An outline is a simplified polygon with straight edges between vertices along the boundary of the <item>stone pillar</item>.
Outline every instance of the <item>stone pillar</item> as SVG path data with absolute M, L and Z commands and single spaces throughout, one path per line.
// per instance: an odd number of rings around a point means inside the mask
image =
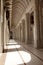
M 19 26 L 17 26 L 17 39 L 19 42 Z
M 0 52 L 2 52 L 1 40 L 1 3 L 2 5 L 1 0 L 0 1 Z
M 25 44 L 27 44 L 27 23 L 26 14 L 25 17 Z
M 4 48 L 7 42 L 7 24 L 6 21 L 7 23 L 6 18 L 6 11 L 4 11 Z
M 4 46 L 4 23 L 3 19 L 4 21 L 3 16 L 4 18 L 3 14 L 4 10 L 3 12 L 3 0 L 0 0 L 0 9 L 1 7 L 0 12 L 0 44 L 1 48 L 0 46 L 0 52 L 3 52 Z
M 21 40 L 21 23 L 19 24 L 20 30 L 20 42 Z
M 15 38 L 17 41 L 17 31 L 15 29 Z
M 18 32 L 19 40 L 20 42 L 20 23 L 18 27 Z
M 26 32 L 26 36 L 27 44 L 31 43 L 30 42 L 30 17 L 29 13 L 26 13 L 26 20 L 25 24 Z
M 15 39 L 15 31 L 13 29 L 13 39 Z
M 16 40 L 18 40 L 18 31 L 16 27 Z
M 23 19 L 22 22 L 23 32 L 22 30 L 23 35 L 22 33 L 23 37 L 23 42 L 25 42 L 25 19 Z
M 18 40 L 18 29 L 16 27 L 16 40 Z
M 23 42 L 23 25 L 21 21 L 21 42 Z
M 43 47 L 43 0 L 39 0 L 39 16 L 40 28 L 40 40 L 41 40 L 39 45 L 42 49 Z
M 7 25 L 8 21 L 6 18 L 6 10 L 4 10 L 4 48 L 9 41 L 9 34 L 8 23 Z
M 20 23 L 20 40 L 22 43 L 22 23 Z
M 40 48 L 41 47 L 41 43 L 40 34 L 40 25 L 39 14 L 39 0 L 35 0 L 35 9 L 36 21 L 36 25 L 37 35 L 36 33 L 37 39 L 36 48 Z
M 8 20 L 6 23 L 7 27 L 7 32 L 6 30 L 7 34 L 6 32 L 7 36 L 7 44 L 9 41 L 10 35 L 9 34 L 9 30 L 7 22 L 8 24 Z

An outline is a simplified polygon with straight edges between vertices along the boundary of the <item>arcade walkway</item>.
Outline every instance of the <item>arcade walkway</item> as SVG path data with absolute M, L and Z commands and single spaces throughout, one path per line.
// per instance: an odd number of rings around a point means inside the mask
M 6 44 L 6 46 L 5 46 L 5 53 L 0 53 L 0 65 L 43 65 L 43 60 L 41 60 L 39 57 L 37 57 L 38 56 L 32 53 L 32 52 L 30 52 L 31 50 L 33 50 L 32 48 L 31 49 L 29 49 L 30 51 L 28 51 L 20 44 L 21 43 L 13 40 L 10 40 L 9 43 Z M 28 49 L 28 47 L 27 48 Z M 41 53 L 39 55 L 41 54 Z M 30 47 L 29 47 L 30 48 Z M 35 49 L 34 49 L 35 50 Z

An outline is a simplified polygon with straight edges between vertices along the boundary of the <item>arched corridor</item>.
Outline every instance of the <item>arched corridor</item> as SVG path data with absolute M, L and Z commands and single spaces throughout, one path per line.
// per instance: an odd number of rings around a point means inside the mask
M 43 65 L 43 0 L 0 0 L 0 65 Z

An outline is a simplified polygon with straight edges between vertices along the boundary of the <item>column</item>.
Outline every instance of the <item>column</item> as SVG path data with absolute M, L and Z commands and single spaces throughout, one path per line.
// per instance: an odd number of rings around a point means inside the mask
M 21 40 L 21 23 L 19 24 L 20 30 L 20 42 Z
M 40 48 L 41 47 L 41 43 L 40 32 L 40 25 L 39 14 L 39 0 L 36 1 L 36 0 L 35 1 L 35 9 L 36 21 L 36 25 L 35 23 L 36 27 L 36 31 L 37 35 L 36 33 L 37 38 L 36 43 L 37 41 L 36 45 L 36 48 Z
M 21 20 L 21 42 L 23 42 L 23 25 Z
M 22 24 L 23 30 L 22 29 L 23 36 L 23 42 L 25 42 L 25 19 L 22 20 Z
M 26 43 L 29 44 L 30 42 L 30 17 L 29 13 L 26 13 L 26 17 L 25 26 L 26 38 Z
M 4 48 L 7 42 L 7 24 L 6 21 L 7 23 L 6 18 L 6 10 L 4 10 Z

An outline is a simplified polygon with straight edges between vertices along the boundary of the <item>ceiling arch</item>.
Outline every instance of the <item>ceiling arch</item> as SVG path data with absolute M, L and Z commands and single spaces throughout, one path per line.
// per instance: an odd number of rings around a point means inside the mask
M 27 0 L 23 1 L 25 0 L 16 0 L 12 2 L 15 4 L 20 3 L 21 5 L 26 6 L 27 4 Z
M 15 28 L 21 18 L 24 12 L 27 7 L 28 3 L 27 5 L 27 0 L 13 0 L 12 5 L 12 22 L 13 20 L 12 25 L 14 25 Z

